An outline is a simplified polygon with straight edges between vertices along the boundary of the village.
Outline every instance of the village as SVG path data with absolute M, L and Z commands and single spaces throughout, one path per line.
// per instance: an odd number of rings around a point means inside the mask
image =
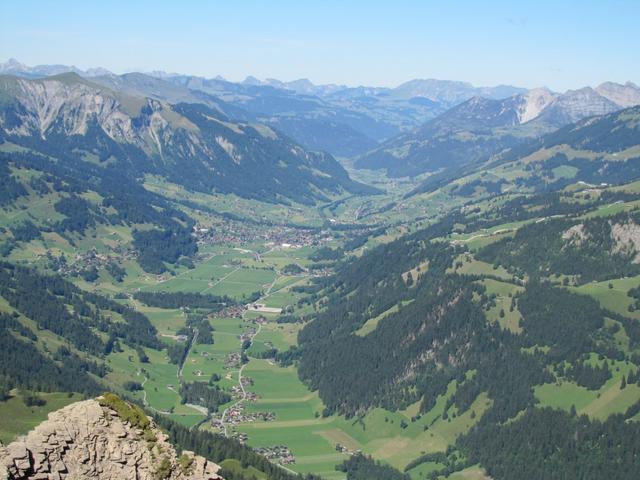
M 248 222 L 241 222 L 224 219 L 212 227 L 198 224 L 194 227 L 194 233 L 199 244 L 220 245 L 237 245 L 242 246 L 258 241 L 262 241 L 268 246 L 280 246 L 284 248 L 298 248 L 322 245 L 333 240 L 333 235 L 330 230 L 319 230 L 284 226 L 269 226 L 253 224 Z

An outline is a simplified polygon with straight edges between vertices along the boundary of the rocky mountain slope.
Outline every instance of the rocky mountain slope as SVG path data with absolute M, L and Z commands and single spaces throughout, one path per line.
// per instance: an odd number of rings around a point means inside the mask
M 342 85 L 316 85 L 305 79 L 286 82 L 274 79 L 260 80 L 251 76 L 241 82 L 230 82 L 221 77 L 209 78 L 161 72 L 114 74 L 103 69 L 81 70 L 75 67 L 59 65 L 30 67 L 13 60 L 0 65 L 0 73 L 32 78 L 68 72 L 74 72 L 114 90 L 139 96 L 149 97 L 169 103 L 184 102 L 203 103 L 214 108 L 221 108 L 227 116 L 238 120 L 265 123 L 283 132 L 307 148 L 322 150 L 341 156 L 355 156 L 374 148 L 379 142 L 416 127 L 451 107 L 476 95 L 499 98 L 523 92 L 520 88 L 507 86 L 489 87 L 476 87 L 464 82 L 428 79 L 413 80 L 395 88 L 377 87 L 349 87 Z
M 311 152 L 266 126 L 234 122 L 219 111 L 200 104 L 179 103 L 172 105 L 147 97 L 133 96 L 101 86 L 72 73 L 43 79 L 30 80 L 9 76 L 0 77 L 0 139 L 53 156 L 72 156 L 118 168 L 136 177 L 151 174 L 161 175 L 190 189 L 207 192 L 235 193 L 240 196 L 276 202 L 286 199 L 307 203 L 327 198 L 328 194 L 363 192 L 369 189 L 351 180 L 344 169 L 328 154 Z
M 640 104 L 640 87 L 631 82 L 627 82 L 626 84 L 622 85 L 612 82 L 604 82 L 595 89 L 597 93 L 615 103 L 624 107 L 628 107 Z
M 392 176 L 416 175 L 427 172 L 455 171 L 462 167 L 487 159 L 504 150 L 588 117 L 608 114 L 632 105 L 640 104 L 640 89 L 631 84 L 625 86 L 610 83 L 602 85 L 595 90 L 589 87 L 560 94 L 556 94 L 546 89 L 536 89 L 500 100 L 476 97 L 454 107 L 410 133 L 399 136 L 384 143 L 379 147 L 357 159 L 355 167 L 374 169 L 384 168 Z M 616 98 L 620 103 L 611 100 Z
M 430 79 L 415 79 L 404 83 L 391 90 L 391 95 L 396 97 L 413 98 L 426 98 L 440 103 L 447 107 L 451 107 L 463 102 L 475 96 L 480 96 L 493 99 L 500 99 L 526 92 L 526 90 L 522 88 L 505 85 L 501 85 L 493 87 L 476 87 L 467 82 Z
M 533 118 L 538 122 L 552 126 L 558 127 L 578 121 L 589 116 L 602 115 L 616 111 L 630 105 L 622 104 L 617 104 L 606 98 L 590 87 L 586 87 L 578 90 L 571 90 L 563 94 L 558 96 L 543 109 L 538 116 Z
M 189 452 L 178 454 L 164 433 L 136 407 L 107 394 L 103 397 L 77 402 L 50 414 L 48 419 L 26 435 L 5 447 L 0 447 L 0 477 L 10 479 L 53 479 L 80 480 L 88 479 L 105 480 L 128 479 L 151 480 L 161 479 L 170 480 L 223 480 L 218 474 L 220 467 L 202 457 Z

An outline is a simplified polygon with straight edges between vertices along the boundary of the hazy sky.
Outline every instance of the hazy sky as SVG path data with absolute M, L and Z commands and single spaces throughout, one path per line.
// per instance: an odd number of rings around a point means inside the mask
M 102 66 L 116 72 L 162 70 L 238 80 L 250 75 L 288 80 L 306 77 L 317 83 L 394 86 L 413 78 L 436 78 L 468 81 L 476 85 L 510 84 L 527 87 L 546 85 L 557 90 L 597 84 L 606 80 L 640 82 L 640 0 L 472 1 L 304 1 L 272 0 L 148 1 L 92 0 L 70 1 L 1 0 L 0 5 L 0 62 L 12 57 L 30 65 L 46 63 L 73 64 L 82 68 Z

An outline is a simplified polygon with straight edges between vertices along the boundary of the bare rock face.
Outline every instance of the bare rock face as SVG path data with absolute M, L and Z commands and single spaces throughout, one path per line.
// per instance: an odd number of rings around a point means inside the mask
M 552 103 L 558 95 L 545 88 L 536 88 L 529 91 L 521 96 L 522 101 L 517 110 L 519 123 L 525 123 L 538 117 L 542 111 Z
M 605 82 L 597 87 L 596 90 L 600 95 L 625 108 L 640 104 L 640 87 L 628 81 L 625 85 L 622 85 L 611 82 Z
M 131 479 L 142 480 L 224 480 L 217 473 L 221 467 L 201 457 L 186 451 L 179 457 L 165 434 L 158 429 L 151 419 L 144 430 L 121 419 L 115 411 L 95 400 L 88 400 L 72 404 L 49 415 L 48 419 L 28 434 L 5 447 L 0 446 L 0 479 L 50 479 L 81 480 L 86 479 L 119 480 Z

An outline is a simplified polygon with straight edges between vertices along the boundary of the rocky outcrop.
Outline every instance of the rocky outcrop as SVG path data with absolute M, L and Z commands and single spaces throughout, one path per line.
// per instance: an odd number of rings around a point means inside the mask
M 522 102 L 517 106 L 517 111 L 519 123 L 525 123 L 538 117 L 555 99 L 558 95 L 545 88 L 538 88 L 527 91 L 528 92 L 520 96 Z
M 539 122 L 558 127 L 573 123 L 590 116 L 602 115 L 614 112 L 621 109 L 619 105 L 600 95 L 590 87 L 586 87 L 578 90 L 570 90 L 563 94 L 558 96 L 540 113 L 536 119 Z
M 631 82 L 628 82 L 624 85 L 611 82 L 605 82 L 597 87 L 596 90 L 600 95 L 625 108 L 637 105 L 640 105 L 640 87 Z
M 611 226 L 611 236 L 615 243 L 613 250 L 614 253 L 625 253 L 631 255 L 633 258 L 633 263 L 640 263 L 640 225 L 632 221 L 625 223 L 616 223 Z
M 87 479 L 116 480 L 132 479 L 143 480 L 215 480 L 223 478 L 217 474 L 221 467 L 191 452 L 184 452 L 179 457 L 165 434 L 156 427 L 152 420 L 145 419 L 145 426 L 134 425 L 128 420 L 123 420 L 115 410 L 93 399 L 72 404 L 49 415 L 49 419 L 25 436 L 5 447 L 0 447 L 0 479 L 54 479 L 77 480 Z

